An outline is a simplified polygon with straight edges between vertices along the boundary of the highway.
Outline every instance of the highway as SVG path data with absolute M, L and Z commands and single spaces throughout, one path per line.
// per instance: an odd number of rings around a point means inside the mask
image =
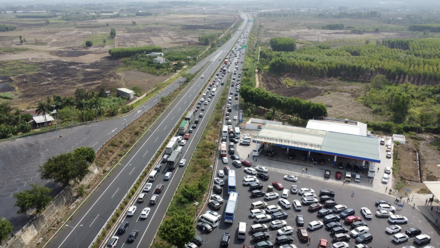
M 156 153 L 157 148 L 161 146 L 180 119 L 185 114 L 186 110 L 204 86 L 209 78 L 220 64 L 239 36 L 239 31 L 216 52 L 208 58 L 208 63 L 199 75 L 205 75 L 205 78 L 197 77 L 194 82 L 185 89 L 179 97 L 159 119 L 142 139 L 137 144 L 128 156 L 123 160 L 119 166 L 89 199 L 79 211 L 74 215 L 69 223 L 60 232 L 49 245 L 49 247 L 87 247 L 91 245 L 98 234 L 139 176 Z M 136 222 L 134 216 L 128 231 L 137 223 L 142 224 L 142 236 L 132 245 L 145 247 L 149 245 L 159 224 L 172 197 L 174 190 L 177 186 L 183 173 L 182 168 L 176 168 L 173 172 L 173 176 L 166 187 L 149 217 L 146 221 Z M 209 114 L 202 118 L 202 122 L 192 135 L 185 149 L 193 150 L 209 117 Z M 217 94 L 205 112 L 211 112 L 220 94 Z M 193 152 L 186 152 L 184 158 L 188 159 Z M 156 182 L 162 181 L 164 170 Z M 240 30 L 248 23 L 245 21 Z M 138 208 L 137 216 L 142 208 Z

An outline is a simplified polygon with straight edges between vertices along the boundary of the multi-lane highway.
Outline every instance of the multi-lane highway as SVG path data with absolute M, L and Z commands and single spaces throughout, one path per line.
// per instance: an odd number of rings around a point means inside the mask
M 204 79 L 199 77 L 185 89 L 179 97 L 159 119 L 142 139 L 137 144 L 129 155 L 123 160 L 121 164 L 90 198 L 85 204 L 72 218 L 67 227 L 63 228 L 49 245 L 51 247 L 89 247 L 94 240 L 133 184 L 157 151 L 157 148 L 161 146 L 180 119 L 185 114 L 186 110 L 204 86 L 209 78 L 222 62 L 227 53 L 231 49 L 247 22 L 245 21 L 235 35 L 215 53 L 211 56 L 205 68 L 198 75 L 205 75 Z M 182 168 L 176 168 L 173 172 L 173 176 L 159 198 L 159 202 L 153 208 L 147 221 L 136 221 L 137 215 L 131 218 L 129 230 L 138 223 L 142 236 L 132 245 L 145 247 L 149 245 L 162 218 L 182 175 Z M 202 122 L 190 138 L 189 142 L 185 147 L 189 150 L 193 150 L 209 117 L 209 114 L 212 110 L 220 94 L 217 94 L 206 110 Z M 187 152 L 183 157 L 189 159 L 191 152 Z M 163 180 L 163 172 L 157 180 Z

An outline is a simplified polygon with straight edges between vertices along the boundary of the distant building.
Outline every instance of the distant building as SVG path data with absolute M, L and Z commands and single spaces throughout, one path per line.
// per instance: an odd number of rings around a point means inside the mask
M 154 64 L 155 63 L 159 63 L 162 64 L 166 63 L 166 62 L 165 58 L 161 57 L 157 57 L 153 59 Z
M 325 118 L 322 120 L 309 120 L 307 124 L 306 128 L 311 129 L 322 130 L 334 132 L 350 134 L 354 135 L 367 136 L 369 135 L 367 127 L 367 124 L 361 122 L 345 119 L 343 120 L 341 119 Z
M 164 56 L 164 53 L 160 52 L 153 52 L 146 55 L 152 57 Z
M 129 100 L 133 98 L 135 93 L 131 90 L 126 88 L 117 88 L 117 96 L 122 97 L 128 98 Z

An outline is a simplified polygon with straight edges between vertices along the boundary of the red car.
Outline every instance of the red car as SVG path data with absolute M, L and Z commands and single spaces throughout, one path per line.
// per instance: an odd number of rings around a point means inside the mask
M 199 111 L 198 110 L 197 106 L 195 109 L 195 112 Z
M 251 165 L 253 164 L 249 161 L 244 160 L 240 162 L 243 163 L 241 164 L 247 167 L 253 166 Z
M 188 140 L 190 136 L 190 134 L 188 133 L 186 134 L 185 134 L 183 138 L 186 140 Z
M 272 186 L 277 189 L 279 190 L 283 190 L 284 188 L 282 184 L 278 182 L 277 183 L 276 181 L 272 183 Z
M 328 241 L 325 239 L 320 239 L 319 245 L 318 248 L 327 248 Z
M 342 173 L 339 171 L 337 171 L 335 175 L 335 179 L 337 180 L 341 180 L 342 176 Z
M 362 218 L 358 216 L 349 216 L 345 218 L 345 222 L 346 224 L 350 224 L 355 222 L 363 220 L 362 219 Z

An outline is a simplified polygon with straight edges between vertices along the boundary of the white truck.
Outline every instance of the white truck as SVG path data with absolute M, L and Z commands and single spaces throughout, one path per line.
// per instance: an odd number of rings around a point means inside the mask
M 169 142 L 166 147 L 165 154 L 171 154 L 176 148 L 179 144 L 178 139 L 177 137 L 173 137 Z

